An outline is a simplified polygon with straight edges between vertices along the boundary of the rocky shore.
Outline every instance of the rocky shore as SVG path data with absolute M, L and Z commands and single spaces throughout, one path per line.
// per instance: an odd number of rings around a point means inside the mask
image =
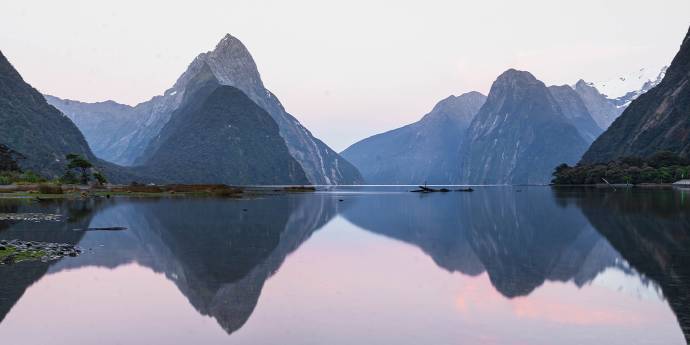
M 72 257 L 76 257 L 82 253 L 82 249 L 76 246 L 70 244 L 52 243 L 31 241 L 13 240 L 0 240 L 0 265 L 7 265 L 17 263 L 24 261 L 41 261 L 46 262 L 56 260 L 67 256 Z

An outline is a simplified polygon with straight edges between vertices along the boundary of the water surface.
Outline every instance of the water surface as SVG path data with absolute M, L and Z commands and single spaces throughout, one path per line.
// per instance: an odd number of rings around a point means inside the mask
M 681 190 L 647 190 L 553 189 L 545 187 L 482 187 L 473 193 L 419 194 L 404 192 L 405 188 L 357 187 L 310 194 L 294 194 L 248 199 L 178 198 L 144 199 L 124 198 L 36 203 L 28 200 L 1 200 L 0 213 L 46 213 L 63 215 L 61 222 L 0 221 L 0 238 L 73 243 L 87 250 L 81 256 L 48 263 L 24 263 L 0 267 L 0 338 L 4 343 L 31 344 L 488 344 L 685 344 L 690 326 L 690 194 Z M 128 230 L 115 232 L 72 231 L 77 228 L 125 226 Z

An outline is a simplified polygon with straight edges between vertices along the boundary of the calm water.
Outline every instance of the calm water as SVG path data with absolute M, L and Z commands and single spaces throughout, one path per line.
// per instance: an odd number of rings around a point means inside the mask
M 45 212 L 65 215 L 63 222 L 0 222 L 0 238 L 75 243 L 88 251 L 81 256 L 50 263 L 25 263 L 0 267 L 0 338 L 3 344 L 504 344 L 685 344 L 690 328 L 690 193 L 677 190 L 617 190 L 487 187 L 468 193 L 422 195 L 379 187 L 335 190 L 327 193 L 288 195 L 247 200 L 213 199 L 115 199 L 65 202 L 0 201 L 0 212 Z M 122 226 L 130 229 L 118 232 L 75 232 L 72 228 Z

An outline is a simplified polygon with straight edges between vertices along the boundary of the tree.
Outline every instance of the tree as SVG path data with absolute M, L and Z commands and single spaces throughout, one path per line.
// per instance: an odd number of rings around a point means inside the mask
M 93 175 L 100 185 L 103 185 L 107 183 L 107 180 L 105 176 L 100 172 L 96 171 Z
M 93 164 L 80 155 L 74 154 L 69 154 L 65 156 L 69 162 L 67 168 L 69 170 L 78 169 L 82 178 L 80 180 L 81 184 L 88 184 L 90 170 L 93 166 Z
M 63 176 L 59 179 L 59 182 L 63 184 L 77 184 L 79 181 L 76 176 L 72 170 L 67 170 Z

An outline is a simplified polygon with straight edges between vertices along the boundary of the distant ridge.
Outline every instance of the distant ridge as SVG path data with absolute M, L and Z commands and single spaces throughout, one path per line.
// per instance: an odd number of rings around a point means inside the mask
M 472 119 L 485 101 L 487 97 L 478 92 L 472 92 L 457 96 L 450 96 L 436 104 L 433 109 L 420 120 L 412 124 L 367 138 L 354 144 L 342 152 L 343 156 L 355 165 L 363 175 L 367 184 L 414 184 L 426 182 L 433 184 L 448 184 L 456 180 L 459 173 L 457 159 L 464 134 Z

